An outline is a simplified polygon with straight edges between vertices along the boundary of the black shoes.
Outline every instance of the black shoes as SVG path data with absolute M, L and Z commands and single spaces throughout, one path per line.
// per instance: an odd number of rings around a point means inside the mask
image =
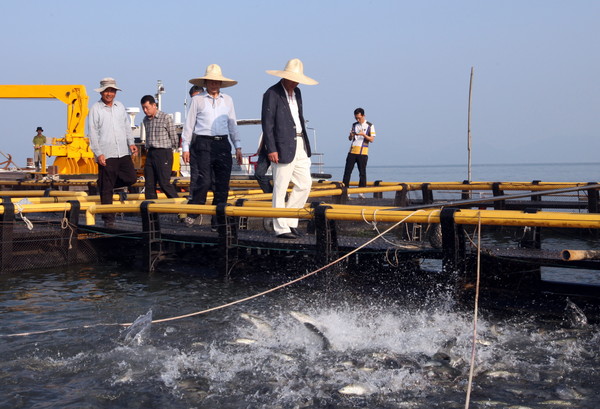
M 296 228 L 291 227 L 289 233 L 285 233 L 277 235 L 276 237 L 280 239 L 296 239 L 302 236 L 303 234 Z
M 292 227 L 290 229 L 292 234 L 296 236 L 296 237 L 300 237 L 304 235 L 296 228 Z

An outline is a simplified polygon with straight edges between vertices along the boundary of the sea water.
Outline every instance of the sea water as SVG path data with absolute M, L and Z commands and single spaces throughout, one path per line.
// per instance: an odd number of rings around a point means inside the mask
M 241 277 L 228 282 L 173 272 L 156 274 L 120 270 L 117 266 L 97 266 L 55 271 L 12 273 L 0 276 L 0 394 L 3 408 L 464 408 L 473 343 L 473 311 L 458 306 L 450 293 L 437 291 L 429 296 L 404 297 L 402 302 L 375 288 L 365 293 L 345 284 L 343 278 L 325 285 L 312 279 L 233 307 L 153 325 L 147 318 L 162 319 L 197 312 L 255 294 L 277 284 L 273 279 L 262 282 Z M 598 390 L 600 335 L 596 322 L 581 318 L 581 309 L 565 300 L 554 315 L 523 311 L 517 314 L 479 314 L 471 400 L 471 408 L 537 408 L 560 407 L 597 408 L 600 403 Z M 309 317 L 321 336 L 291 315 L 296 312 Z M 114 325 L 137 320 L 134 339 L 126 326 Z M 256 322 L 242 318 L 250 313 Z M 327 338 L 329 345 L 325 348 L 321 337 Z
M 320 280 L 318 276 L 240 304 L 187 318 L 176 318 L 242 299 L 282 284 L 283 278 L 261 271 L 252 276 L 234 276 L 228 281 L 198 275 L 175 264 L 168 270 L 150 274 L 113 265 L 83 266 L 0 274 L 0 408 L 460 408 L 465 407 L 473 347 L 475 352 L 470 408 L 600 408 L 599 392 L 600 336 L 597 317 L 586 317 L 586 303 L 565 298 L 555 300 L 552 307 L 529 310 L 512 307 L 505 311 L 482 310 L 475 325 L 472 303 L 455 300 L 453 293 L 438 287 L 424 293 L 397 294 L 383 287 L 358 288 L 347 283 L 342 275 Z M 542 175 L 543 168 L 550 174 L 551 166 L 542 166 L 532 174 L 515 176 L 514 180 L 560 180 Z M 581 173 L 592 174 L 594 165 L 585 165 Z M 481 180 L 509 180 L 489 174 Z M 451 170 L 440 171 L 440 180 L 463 180 L 442 176 Z M 297 320 L 297 316 L 308 316 L 311 326 Z M 567 181 L 594 180 L 580 175 Z M 412 171 L 410 181 L 418 181 L 419 172 Z M 421 171 L 432 177 L 438 170 Z M 150 320 L 173 319 L 159 324 Z M 298 277 L 307 271 L 290 272 Z
M 536 180 L 547 182 L 588 182 L 600 180 L 600 163 L 536 163 L 532 164 L 476 164 L 471 166 L 471 181 L 506 182 L 512 181 L 529 182 Z M 367 168 L 367 177 L 369 181 L 379 180 L 394 182 L 461 182 L 469 179 L 468 165 L 431 165 L 405 166 L 401 165 L 395 166 L 379 166 L 371 160 Z M 326 166 L 323 172 L 331 174 L 334 180 L 342 180 L 344 166 Z M 358 181 L 358 171 L 355 166 L 351 181 Z

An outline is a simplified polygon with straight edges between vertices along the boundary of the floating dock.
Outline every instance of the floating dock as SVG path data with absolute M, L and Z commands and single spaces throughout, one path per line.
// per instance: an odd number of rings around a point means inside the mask
M 146 201 L 143 194 L 134 191 L 114 195 L 114 205 L 100 205 L 93 180 L 1 180 L 0 272 L 100 261 L 126 261 L 148 271 L 160 270 L 163 263 L 184 263 L 188 260 L 225 277 L 245 269 L 268 268 L 309 270 L 333 263 L 331 270 L 353 274 L 405 276 L 407 271 L 424 279 L 452 280 L 455 286 L 469 287 L 474 279 L 477 256 L 488 273 L 483 281 L 497 287 L 549 288 L 541 279 L 541 267 L 556 267 L 600 271 L 600 256 L 594 247 L 600 226 L 598 183 L 496 182 L 395 183 L 376 181 L 363 188 L 344 187 L 338 182 L 321 181 L 314 183 L 307 206 L 296 209 L 272 209 L 269 194 L 263 194 L 254 180 L 233 180 L 228 203 L 220 206 L 186 204 L 187 179 L 176 179 L 172 182 L 181 192 L 181 198 Z M 265 226 L 272 217 L 298 218 L 303 236 L 295 240 L 278 240 Z M 552 238 L 558 231 L 580 238 L 567 248 L 544 248 L 544 237 Z M 495 243 L 487 238 L 498 229 L 517 238 L 509 245 Z M 118 223 L 112 228 L 95 225 L 102 213 L 118 213 Z M 202 215 L 202 223 L 187 228 L 180 220 L 190 214 Z M 474 232 L 480 224 L 483 230 L 482 245 L 477 249 Z M 434 275 L 421 266 L 435 260 L 440 267 Z M 594 295 L 596 290 L 583 285 L 581 291 Z M 358 193 L 369 195 L 368 199 L 352 198 Z M 213 231 L 210 221 L 214 216 L 217 228 Z M 573 285 L 561 286 L 573 291 Z

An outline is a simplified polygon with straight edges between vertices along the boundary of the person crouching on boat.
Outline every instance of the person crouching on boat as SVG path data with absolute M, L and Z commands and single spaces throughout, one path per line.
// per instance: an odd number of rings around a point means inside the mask
M 355 164 L 357 164 L 359 175 L 359 187 L 366 187 L 367 181 L 366 169 L 368 160 L 368 154 L 369 144 L 373 142 L 376 135 L 374 125 L 366 120 L 363 108 L 358 108 L 353 112 L 356 120 L 353 124 L 348 138 L 351 142 L 350 150 L 347 155 L 343 179 L 344 186 L 349 188 L 351 174 Z M 360 193 L 359 197 L 364 199 L 364 194 Z
M 134 143 L 134 138 L 131 131 L 130 119 L 123 104 L 115 99 L 117 91 L 121 91 L 113 78 L 105 78 L 100 81 L 100 87 L 94 90 L 100 93 L 102 99 L 96 103 L 89 109 L 88 120 L 90 147 L 96 158 L 98 165 L 98 186 L 101 200 L 101 204 L 113 204 L 113 189 L 130 186 L 136 182 L 137 178 L 131 155 L 137 155 L 137 148 Z M 115 214 L 103 214 L 102 216 L 105 226 L 112 227 L 115 221 Z

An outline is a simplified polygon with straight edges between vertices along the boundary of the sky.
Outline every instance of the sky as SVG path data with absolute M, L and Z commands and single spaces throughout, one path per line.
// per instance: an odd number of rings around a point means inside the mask
M 238 119 L 260 118 L 262 93 L 279 79 L 264 72 L 283 69 L 289 58 L 301 58 L 305 74 L 320 82 L 315 86 L 300 85 L 308 126 L 316 131 L 316 152 L 323 152 L 326 166 L 343 166 L 349 147 L 348 135 L 356 107 L 364 108 L 367 119 L 375 125 L 377 136 L 369 151 L 369 165 L 468 165 L 467 140 L 469 78 L 473 66 L 471 124 L 472 164 L 549 163 L 596 162 L 600 149 L 600 0 L 522 0 L 488 1 L 438 0 L 345 0 L 163 1 L 9 1 L 2 5 L 0 84 L 85 84 L 91 104 L 100 98 L 94 90 L 102 77 L 114 77 L 122 91 L 116 97 L 127 106 L 138 107 L 141 96 L 155 93 L 157 80 L 164 82 L 163 112 L 183 112 L 190 79 L 203 76 L 209 63 L 220 64 L 224 75 L 240 83 L 223 91 L 233 97 Z M 11 154 L 18 165 L 25 165 L 26 158 L 34 156 L 31 141 L 37 126 L 42 126 L 47 137 L 63 137 L 66 127 L 66 106 L 58 100 L 0 99 L 0 152 Z M 243 152 L 255 153 L 260 128 L 253 126 L 241 128 Z M 135 122 L 140 123 L 144 115 L 137 115 Z

